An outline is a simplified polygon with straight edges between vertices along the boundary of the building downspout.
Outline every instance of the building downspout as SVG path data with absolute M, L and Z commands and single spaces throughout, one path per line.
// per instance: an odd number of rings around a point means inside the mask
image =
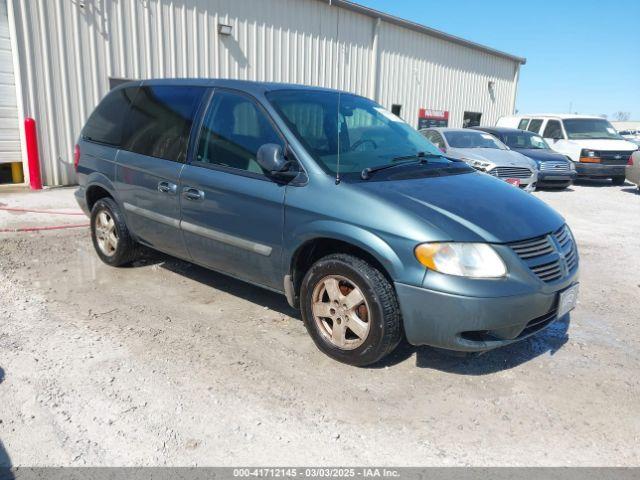
M 517 63 L 515 69 L 513 85 L 512 91 L 511 106 L 511 114 L 515 114 L 516 112 L 516 101 L 517 91 L 519 79 L 520 67 L 521 67 L 520 63 Z
M 370 72 L 371 72 L 369 86 L 370 97 L 377 102 L 379 101 L 380 93 L 379 76 L 380 78 L 379 57 L 379 33 L 381 22 L 382 22 L 380 18 L 376 18 L 374 22 L 373 29 L 371 55 L 370 61 L 371 65 Z
M 20 141 L 20 146 L 22 163 L 23 179 L 23 183 L 29 183 L 28 160 L 26 145 L 26 138 L 23 126 L 25 118 L 25 109 L 22 85 L 23 79 L 19 57 L 16 23 L 16 18 L 14 9 L 13 0 L 6 0 L 9 31 L 13 69 L 14 81 L 16 93 L 16 99 L 18 115 L 18 126 Z

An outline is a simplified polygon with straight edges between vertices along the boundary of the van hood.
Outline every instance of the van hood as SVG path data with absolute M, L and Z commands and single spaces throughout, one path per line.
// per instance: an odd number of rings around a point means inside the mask
M 639 147 L 634 143 L 626 140 L 618 139 L 571 139 L 569 142 L 582 148 L 598 151 L 634 151 Z
M 476 160 L 493 163 L 497 166 L 516 166 L 535 167 L 528 158 L 513 150 L 486 149 L 480 148 L 454 148 L 449 149 L 448 153 L 456 153 L 455 157 L 464 160 Z
M 352 184 L 355 188 L 366 191 L 367 196 L 373 196 L 411 215 L 429 228 L 434 240 L 451 241 L 506 243 L 527 239 L 553 232 L 564 224 L 563 218 L 553 209 L 532 195 L 487 174 L 475 172 L 471 173 L 441 177 L 399 180 L 368 181 Z

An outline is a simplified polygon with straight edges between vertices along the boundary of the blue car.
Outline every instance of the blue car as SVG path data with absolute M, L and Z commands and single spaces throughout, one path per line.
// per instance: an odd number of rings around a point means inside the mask
M 501 127 L 474 127 L 474 129 L 486 132 L 496 137 L 511 149 L 524 155 L 535 161 L 538 166 L 538 175 L 537 188 L 546 187 L 564 189 L 571 185 L 577 176 L 576 170 L 573 162 L 565 156 L 552 150 L 543 138 L 536 134 L 528 131 Z
M 121 85 L 106 96 L 87 121 L 75 150 L 78 180 L 77 201 L 90 218 L 92 240 L 99 259 L 114 267 L 133 263 L 143 245 L 285 295 L 290 305 L 299 309 L 308 332 L 319 349 L 336 360 L 354 365 L 370 365 L 390 353 L 404 337 L 413 345 L 428 345 L 459 351 L 485 351 L 528 338 L 569 313 L 576 303 L 579 258 L 574 239 L 563 218 L 545 203 L 501 181 L 446 156 L 419 133 L 383 107 L 364 97 L 333 90 L 292 85 L 224 80 L 148 80 Z

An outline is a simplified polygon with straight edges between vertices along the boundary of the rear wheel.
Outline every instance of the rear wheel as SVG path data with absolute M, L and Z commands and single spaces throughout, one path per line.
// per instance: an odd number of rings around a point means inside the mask
M 617 177 L 612 177 L 612 183 L 617 186 L 619 186 L 624 185 L 624 184 L 626 180 L 625 176 L 615 176 Z
M 401 339 L 401 316 L 394 289 L 386 277 L 377 269 L 360 258 L 346 254 L 333 254 L 319 260 L 310 269 L 304 277 L 301 288 L 301 301 L 302 315 L 306 328 L 320 350 L 335 360 L 352 365 L 362 366 L 374 363 L 393 351 Z
M 123 217 L 116 203 L 113 199 L 108 197 L 100 199 L 96 202 L 92 209 L 91 216 L 91 232 L 93 244 L 97 254 L 104 263 L 113 266 L 122 266 L 130 263 L 139 256 L 139 246 L 131 236 L 129 232 Z

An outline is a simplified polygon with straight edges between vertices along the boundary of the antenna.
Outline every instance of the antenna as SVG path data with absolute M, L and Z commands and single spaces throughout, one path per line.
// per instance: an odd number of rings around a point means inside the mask
M 341 138 L 340 126 L 341 128 L 340 119 L 341 93 L 341 91 L 338 91 L 338 101 L 336 121 L 337 123 L 337 155 L 336 172 L 336 176 L 335 183 L 336 185 L 340 184 L 341 179 L 340 178 L 340 168 L 341 146 L 340 142 Z
M 342 76 L 344 68 L 343 64 L 341 73 L 341 65 L 343 62 L 342 54 L 343 50 L 340 41 L 340 10 L 339 6 L 336 10 L 336 43 L 338 59 L 337 73 L 338 101 L 336 118 L 337 132 L 337 150 L 336 173 L 335 185 L 339 185 L 341 181 L 340 174 L 340 166 L 341 148 L 340 141 L 341 140 L 340 123 L 341 90 L 340 89 Z M 332 0 L 329 0 L 330 8 L 332 5 Z

